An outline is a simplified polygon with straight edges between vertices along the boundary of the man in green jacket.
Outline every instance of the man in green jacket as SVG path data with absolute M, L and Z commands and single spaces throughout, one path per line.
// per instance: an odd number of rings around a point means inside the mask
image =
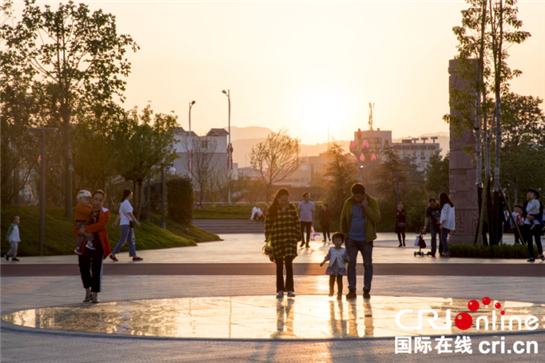
M 341 215 L 341 222 L 340 220 L 341 231 L 345 237 L 347 251 L 349 256 L 348 271 L 349 292 L 346 296 L 347 300 L 356 298 L 356 266 L 358 251 L 361 252 L 364 262 L 364 284 L 363 297 L 369 300 L 373 271 L 372 258 L 373 242 L 376 238 L 376 225 L 380 220 L 380 211 L 376 199 L 371 197 L 365 193 L 365 188 L 361 183 L 356 183 L 351 188 L 352 196 L 345 201 Z

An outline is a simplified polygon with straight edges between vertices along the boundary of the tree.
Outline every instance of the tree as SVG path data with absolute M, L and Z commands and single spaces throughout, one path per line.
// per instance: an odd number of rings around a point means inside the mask
M 217 142 L 214 137 L 200 136 L 195 137 L 187 136 L 183 143 L 183 147 L 187 156 L 188 155 L 193 152 L 193 167 L 189 174 L 191 174 L 199 192 L 199 204 L 202 204 L 204 199 L 211 190 L 214 173 L 218 166 L 219 161 L 216 156 L 217 147 Z
M 377 184 L 377 190 L 388 196 L 392 202 L 397 199 L 397 188 L 398 184 L 407 183 L 409 180 L 408 170 L 404 167 L 398 155 L 392 147 L 388 145 L 385 145 L 382 151 L 382 163 L 377 167 L 375 176 L 379 180 Z
M 104 112 L 96 111 L 78 115 L 78 124 L 73 127 L 72 135 L 73 164 L 75 177 L 74 184 L 79 184 L 77 190 L 88 186 L 92 191 L 98 187 L 104 188 L 107 181 L 118 175 L 118 160 L 114 157 L 118 152 L 119 144 L 114 135 L 115 130 L 118 126 L 117 121 L 118 116 L 123 114 L 123 110 L 118 109 L 113 112 L 110 108 Z
M 264 185 L 262 179 L 253 179 L 239 172 L 238 178 L 240 185 L 240 190 L 244 199 L 249 203 L 253 204 L 259 201 L 262 196 L 264 189 Z
M 357 178 L 358 172 L 355 164 L 351 156 L 346 157 L 342 146 L 337 141 L 333 141 L 329 144 L 326 155 L 329 160 L 323 172 L 320 176 L 324 183 L 326 191 L 326 198 L 329 208 L 334 215 L 340 215 L 344 202 L 351 194 L 350 189 L 353 184 L 357 182 Z
M 539 106 L 543 101 L 538 98 L 510 93 L 505 95 L 502 101 L 502 134 L 501 157 L 502 162 L 501 177 L 502 186 L 507 188 L 505 193 L 514 204 L 518 204 L 520 195 L 530 188 L 545 190 L 545 153 L 545 117 Z
M 62 121 L 63 155 L 65 198 L 65 216 L 72 217 L 72 181 L 69 169 L 73 161 L 71 142 L 71 118 L 74 112 L 76 100 L 83 100 L 89 103 L 109 104 L 116 95 L 122 102 L 126 82 L 118 77 L 130 74 L 130 63 L 124 57 L 128 47 L 137 52 L 138 47 L 129 35 L 118 35 L 114 15 L 104 13 L 100 10 L 91 13 L 87 4 L 80 4 L 76 6 L 73 1 L 60 5 L 55 12 L 48 4 L 43 9 L 35 5 L 36 0 L 26 0 L 21 21 L 14 26 L 4 22 L 1 28 L 1 34 L 5 44 L 3 56 L 11 60 L 12 64 L 10 71 L 22 74 L 27 78 L 46 85 L 48 92 L 54 100 Z
M 281 181 L 295 172 L 299 167 L 301 163 L 300 156 L 300 140 L 289 136 L 286 130 L 281 130 L 278 132 L 273 132 L 268 135 L 265 141 L 259 143 L 251 149 L 250 164 L 254 170 L 256 170 L 264 184 L 266 189 L 266 199 L 268 204 L 270 195 L 270 189 L 273 183 Z
M 469 9 L 462 11 L 462 25 L 452 28 L 459 41 L 458 51 L 459 69 L 460 77 L 469 83 L 463 90 L 450 90 L 454 93 L 452 99 L 456 101 L 455 108 L 462 116 L 446 115 L 445 119 L 453 124 L 455 129 L 472 132 L 476 140 L 475 149 L 469 151 L 475 153 L 477 168 L 477 184 L 480 210 L 479 227 L 476 234 L 480 238 L 484 214 L 480 212 L 485 207 L 490 210 L 497 210 L 499 206 L 499 199 L 502 126 L 501 120 L 502 114 L 502 96 L 508 92 L 509 81 L 523 72 L 516 70 L 511 70 L 507 64 L 509 45 L 523 43 L 531 34 L 520 30 L 522 23 L 517 17 L 516 0 L 466 0 L 470 5 Z M 491 218 L 489 222 L 492 231 L 491 244 L 497 243 L 496 231 L 498 226 L 497 213 L 485 213 Z M 494 204 L 490 204 L 489 185 L 491 178 L 491 150 L 494 150 Z M 485 180 L 487 193 L 482 198 L 481 171 L 481 144 L 484 145 Z
M 445 192 L 449 193 L 449 153 L 444 158 L 438 153 L 431 156 L 425 170 L 426 179 L 424 185 L 426 190 L 430 192 L 437 198 L 440 193 Z
M 142 206 L 142 184 L 145 179 L 160 172 L 162 165 L 173 162 L 177 157 L 174 147 L 175 142 L 173 129 L 177 126 L 176 116 L 164 114 L 154 114 L 149 105 L 139 115 L 136 107 L 128 113 L 123 114 L 113 133 L 117 152 L 116 158 L 118 171 L 125 180 L 130 180 L 138 186 L 138 191 L 134 193 L 137 197 L 137 218 L 139 218 Z

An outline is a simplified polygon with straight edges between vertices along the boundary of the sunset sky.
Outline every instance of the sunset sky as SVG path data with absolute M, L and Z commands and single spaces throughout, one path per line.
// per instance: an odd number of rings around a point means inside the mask
M 127 86 L 125 108 L 144 107 L 149 99 L 155 112 L 176 112 L 180 125 L 187 129 L 188 102 L 197 101 L 192 112 L 193 130 L 204 131 L 211 127 L 227 127 L 227 100 L 221 89 L 231 89 L 232 126 L 264 126 L 275 130 L 286 128 L 305 143 L 326 142 L 328 124 L 331 135 L 337 139 L 349 140 L 357 128 L 367 129 L 369 102 L 375 102 L 375 127 L 391 130 L 396 137 L 449 130 L 441 118 L 448 110 L 448 62 L 456 53 L 456 40 L 451 27 L 461 24 L 460 10 L 468 7 L 464 1 L 449 1 L 271 2 L 87 1 L 93 11 L 100 8 L 116 15 L 119 33 L 129 33 L 142 49 L 137 53 L 128 53 L 133 68 Z M 513 81 L 511 89 L 517 93 L 545 98 L 545 1 L 519 1 L 519 17 L 524 23 L 523 29 L 532 33 L 532 37 L 523 44 L 511 47 L 509 65 L 523 71 L 522 77 Z M 16 15 L 22 7 L 20 1 L 15 5 Z M 56 7 L 58 2 L 47 2 Z

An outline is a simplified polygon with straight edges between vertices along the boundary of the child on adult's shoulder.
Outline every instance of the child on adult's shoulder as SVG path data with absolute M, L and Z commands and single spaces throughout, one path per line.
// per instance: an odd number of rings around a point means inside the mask
M 75 216 L 76 228 L 78 230 L 82 227 L 88 225 L 94 217 L 91 205 L 91 198 L 92 196 L 90 192 L 86 190 L 80 190 L 77 195 L 78 205 L 77 203 Z M 78 234 L 77 242 L 77 246 L 74 252 L 79 255 L 82 255 L 82 250 L 81 250 L 84 238 L 84 236 Z M 92 250 L 96 249 L 93 244 L 93 237 L 91 234 L 87 239 L 86 247 Z
M 5 258 L 8 262 L 11 255 L 13 261 L 19 261 L 16 256 L 18 248 L 18 244 L 21 240 L 20 239 L 19 228 L 18 226 L 20 222 L 20 217 L 15 215 L 10 218 L 12 223 L 8 229 L 6 236 L 6 240 L 11 244 L 11 248 L 5 256 Z
M 342 299 L 343 284 L 342 277 L 347 275 L 346 268 L 346 263 L 349 261 L 346 249 L 342 247 L 344 240 L 344 234 L 337 232 L 332 235 L 332 241 L 335 247 L 331 247 L 320 266 L 323 266 L 326 261 L 330 261 L 325 273 L 330 276 L 329 283 L 330 290 L 329 292 L 329 296 L 334 296 L 334 289 L 335 279 L 337 282 L 338 293 L 337 298 Z

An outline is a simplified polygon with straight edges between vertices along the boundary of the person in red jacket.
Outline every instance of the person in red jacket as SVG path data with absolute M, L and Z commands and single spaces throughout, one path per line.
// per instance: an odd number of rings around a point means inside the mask
M 93 192 L 91 200 L 93 211 L 98 212 L 98 218 L 96 223 L 90 224 L 77 229 L 73 226 L 74 233 L 85 236 L 82 248 L 82 254 L 78 256 L 78 262 L 83 285 L 86 292 L 84 302 L 89 302 L 98 303 L 98 293 L 101 292 L 102 269 L 103 261 L 111 252 L 111 248 L 109 242 L 106 227 L 110 218 L 110 211 L 102 206 L 105 199 L 105 194 L 101 189 Z M 94 238 L 94 250 L 86 248 L 86 238 L 92 235 Z

